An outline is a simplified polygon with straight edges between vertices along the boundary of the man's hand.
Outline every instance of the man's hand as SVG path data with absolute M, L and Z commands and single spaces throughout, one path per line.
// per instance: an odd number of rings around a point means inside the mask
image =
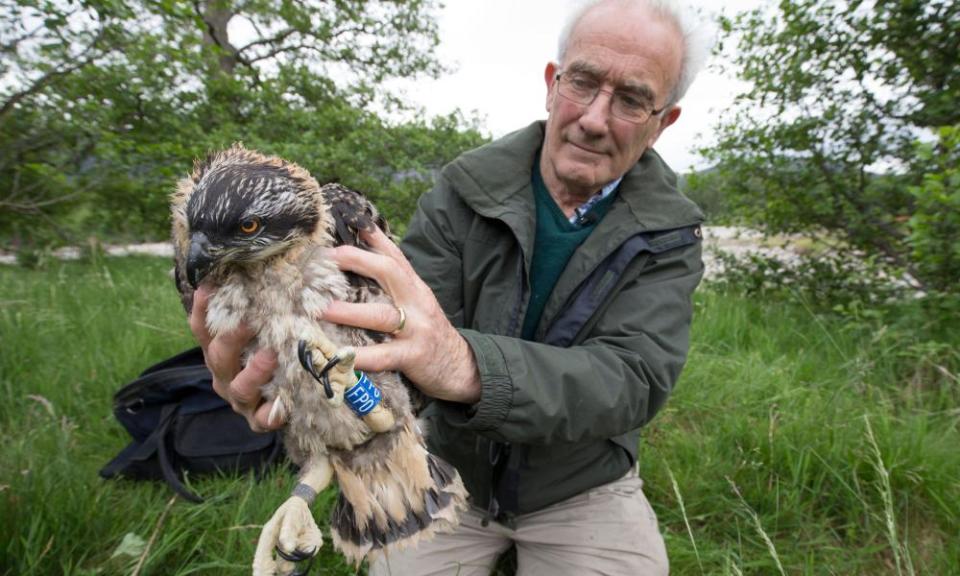
M 373 252 L 350 246 L 343 246 L 330 250 L 328 257 L 344 271 L 349 271 L 375 279 L 404 311 L 405 319 L 402 329 L 394 333 L 392 341 L 357 349 L 356 368 L 372 372 L 391 370 L 401 371 L 429 397 L 470 404 L 479 401 L 481 389 L 479 373 L 473 353 L 466 341 L 449 322 L 432 291 L 416 273 L 399 248 L 377 228 L 361 233 Z M 389 333 L 395 332 L 401 321 L 400 313 L 393 305 L 374 303 L 349 303 L 336 301 L 327 306 L 322 319 L 330 322 Z
M 277 363 L 276 355 L 272 350 L 261 348 L 251 357 L 245 366 L 240 365 L 242 352 L 255 334 L 245 325 L 241 325 L 236 331 L 212 337 L 206 327 L 206 314 L 211 291 L 207 286 L 200 286 L 194 294 L 193 307 L 189 322 L 191 330 L 203 350 L 206 365 L 212 373 L 214 391 L 228 402 L 234 410 L 247 418 L 251 429 L 261 432 L 280 428 L 284 422 L 269 422 L 268 418 L 273 402 L 262 402 L 260 390 L 271 378 Z

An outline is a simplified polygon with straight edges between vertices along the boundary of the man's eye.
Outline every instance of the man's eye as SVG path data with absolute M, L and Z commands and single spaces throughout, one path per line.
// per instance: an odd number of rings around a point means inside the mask
M 257 218 L 249 218 L 241 221 L 240 226 L 240 230 L 245 234 L 253 234 L 257 232 L 260 228 L 260 220 Z
M 571 86 L 575 89 L 579 91 L 592 91 L 596 86 L 596 82 L 588 78 L 580 76 L 571 76 L 570 81 Z
M 636 111 L 643 110 L 647 108 L 646 102 L 639 98 L 628 94 L 617 94 L 617 98 L 619 99 L 621 106 L 632 111 Z

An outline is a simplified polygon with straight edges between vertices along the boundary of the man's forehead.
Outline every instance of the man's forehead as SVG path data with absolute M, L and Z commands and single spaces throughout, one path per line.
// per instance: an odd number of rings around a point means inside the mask
M 616 66 L 598 59 L 592 59 L 588 54 L 579 57 L 568 59 L 568 63 L 563 66 L 565 71 L 589 75 L 601 79 L 614 76 L 619 85 L 630 87 L 646 85 L 642 72 L 639 68 L 630 66 L 629 60 L 620 60 Z
M 665 81 L 671 72 L 659 62 L 634 54 L 614 50 L 598 45 L 572 45 L 562 66 L 564 70 L 586 73 L 624 87 L 645 87 Z
M 679 47 L 668 41 L 664 41 L 647 44 L 639 42 L 621 42 L 597 34 L 584 34 L 573 37 L 560 66 L 565 70 L 578 69 L 592 74 L 619 86 L 652 91 L 654 93 L 669 90 L 679 77 L 680 61 Z

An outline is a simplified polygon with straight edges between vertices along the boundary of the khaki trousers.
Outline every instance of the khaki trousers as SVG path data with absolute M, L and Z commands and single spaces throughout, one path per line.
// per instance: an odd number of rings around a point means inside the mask
M 379 558 L 370 565 L 369 576 L 489 576 L 499 555 L 515 543 L 517 550 L 517 576 L 599 575 L 632 576 L 663 576 L 669 573 L 666 549 L 654 513 L 642 491 L 642 480 L 633 471 L 619 480 L 596 488 L 536 512 L 518 516 L 516 531 L 494 522 L 482 527 L 483 511 L 472 508 L 462 516 L 459 528 L 451 534 L 438 534 L 433 540 Z

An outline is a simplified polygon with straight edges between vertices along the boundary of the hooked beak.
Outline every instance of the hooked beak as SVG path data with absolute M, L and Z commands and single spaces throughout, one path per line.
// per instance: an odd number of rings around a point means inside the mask
M 192 235 L 187 260 L 186 268 L 188 281 L 195 290 L 212 267 L 214 260 L 210 253 L 210 244 L 209 240 L 205 234 L 201 232 L 197 232 Z

